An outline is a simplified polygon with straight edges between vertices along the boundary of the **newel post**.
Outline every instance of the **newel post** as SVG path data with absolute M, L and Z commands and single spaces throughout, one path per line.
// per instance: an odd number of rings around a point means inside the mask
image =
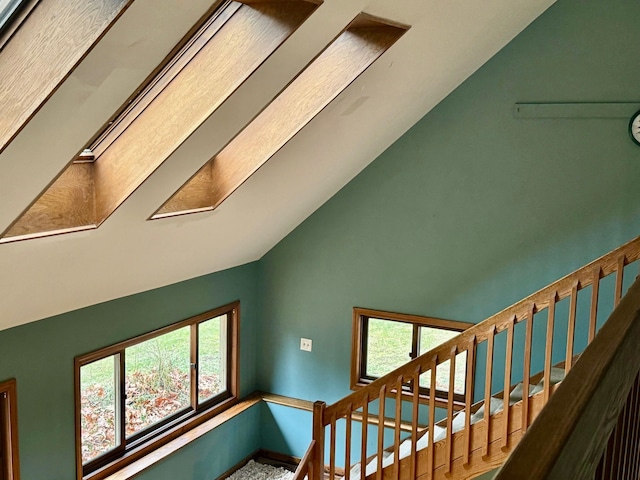
M 323 420 L 326 403 L 321 401 L 315 401 L 313 408 L 313 427 L 312 438 L 315 442 L 315 451 L 313 456 L 312 467 L 313 472 L 312 475 L 311 480 L 323 480 L 324 474 L 324 447 L 325 443 L 324 434 L 324 424 Z

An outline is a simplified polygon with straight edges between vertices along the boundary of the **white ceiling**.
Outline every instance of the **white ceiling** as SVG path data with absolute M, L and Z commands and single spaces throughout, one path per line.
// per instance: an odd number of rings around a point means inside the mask
M 257 260 L 349 181 L 416 122 L 554 2 L 550 0 L 326 0 L 300 29 L 216 112 L 97 230 L 0 245 L 0 329 L 6 328 Z M 213 0 L 135 0 L 121 18 L 0 156 L 0 231 L 4 230 L 68 163 L 210 6 Z M 222 205 L 216 211 L 152 221 L 145 220 L 199 168 L 225 144 L 361 11 L 410 25 L 412 29 Z

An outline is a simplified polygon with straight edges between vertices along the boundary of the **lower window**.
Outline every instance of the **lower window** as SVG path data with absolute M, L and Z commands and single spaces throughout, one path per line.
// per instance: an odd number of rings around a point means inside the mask
M 19 474 L 18 440 L 17 435 L 17 414 L 16 407 L 17 403 L 16 394 L 16 380 L 10 380 L 0 384 L 0 480 L 19 480 Z
M 351 374 L 351 387 L 356 388 L 369 383 L 449 340 L 473 325 L 469 323 L 426 317 L 358 308 L 354 308 L 353 317 L 353 344 Z M 465 352 L 456 356 L 455 367 L 455 385 L 449 386 L 450 375 L 449 361 L 439 365 L 436 374 L 436 397 L 446 399 L 452 387 L 455 401 L 463 401 L 465 392 L 467 360 Z M 429 395 L 430 372 L 420 376 L 419 388 L 421 394 Z M 414 388 L 412 384 L 407 384 L 406 389 Z
M 99 478 L 96 472 L 110 473 L 112 469 L 124 466 L 125 461 L 118 461 L 126 455 L 127 464 L 230 406 L 238 398 L 238 338 L 239 304 L 236 302 L 158 330 L 77 358 L 75 362 L 78 478 L 89 476 Z

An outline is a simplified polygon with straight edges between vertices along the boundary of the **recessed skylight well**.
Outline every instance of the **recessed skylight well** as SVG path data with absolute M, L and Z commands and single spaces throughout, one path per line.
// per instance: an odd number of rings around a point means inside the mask
M 156 219 L 211 210 L 218 206 L 267 161 L 405 33 L 408 27 L 397 25 L 365 14 L 361 14 L 330 44 L 246 127 L 163 205 L 151 218 Z
M 103 222 L 211 115 L 319 6 L 320 0 L 248 0 L 244 2 L 221 2 L 184 46 L 146 86 L 141 92 L 78 158 L 73 159 L 52 183 L 2 235 L 0 243 L 97 227 Z

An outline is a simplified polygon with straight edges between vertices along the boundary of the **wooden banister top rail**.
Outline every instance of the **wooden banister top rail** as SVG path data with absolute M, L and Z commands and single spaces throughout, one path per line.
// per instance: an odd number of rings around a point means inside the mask
M 471 345 L 487 340 L 494 335 L 508 328 L 512 321 L 519 322 L 526 319 L 529 315 L 545 310 L 553 299 L 557 302 L 570 296 L 573 290 L 581 290 L 640 258 L 640 236 L 518 302 L 470 328 L 448 341 L 416 358 L 403 366 L 379 378 L 365 387 L 327 407 L 324 412 L 323 423 L 327 425 L 331 418 L 344 416 L 351 408 L 358 409 L 366 401 L 372 401 L 378 397 L 383 385 L 395 384 L 399 376 L 413 376 L 418 368 L 422 372 L 430 371 L 434 357 L 439 364 L 455 356 L 455 352 L 465 351 Z
M 312 440 L 306 452 L 297 467 L 292 480 L 303 480 L 307 476 L 309 472 L 309 468 L 312 457 L 315 447 L 315 440 Z
M 530 479 L 561 480 L 593 479 L 596 468 L 640 367 L 640 276 L 576 364 L 547 404 L 495 478 L 495 480 Z M 607 256 L 603 268 L 616 258 Z

